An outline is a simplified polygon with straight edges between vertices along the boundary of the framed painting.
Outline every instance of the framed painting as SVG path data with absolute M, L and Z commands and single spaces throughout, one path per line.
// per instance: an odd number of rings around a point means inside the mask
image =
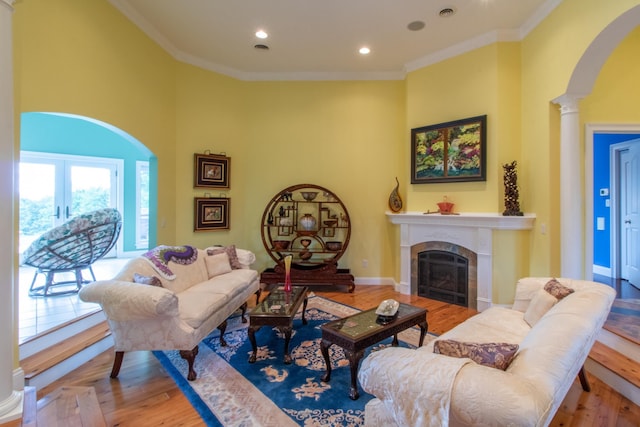
M 486 181 L 486 115 L 411 129 L 411 184 L 449 182 Z
M 230 184 L 229 180 L 230 174 L 230 158 L 223 155 L 201 154 L 194 154 L 195 166 L 194 187 L 219 188 L 229 188 Z
M 226 229 L 230 229 L 229 218 L 230 198 L 195 198 L 194 231 L 212 231 Z

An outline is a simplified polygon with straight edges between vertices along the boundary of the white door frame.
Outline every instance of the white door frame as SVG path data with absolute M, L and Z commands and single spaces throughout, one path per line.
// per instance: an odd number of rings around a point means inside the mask
M 594 133 L 619 133 L 640 134 L 640 124 L 586 124 L 585 129 L 585 199 L 586 205 L 585 220 L 585 251 L 586 279 L 593 279 L 593 231 L 594 201 L 593 195 L 594 185 L 593 155 L 594 139 Z M 620 267 L 619 258 L 620 254 L 619 245 L 619 237 L 614 235 L 614 230 L 619 230 L 618 210 L 617 203 L 618 202 L 616 193 L 617 187 L 613 187 L 616 180 L 612 180 L 611 184 L 610 199 L 611 212 L 610 219 L 611 228 L 610 257 L 610 269 L 612 277 L 619 277 L 620 271 Z M 611 172 L 613 175 L 613 168 Z

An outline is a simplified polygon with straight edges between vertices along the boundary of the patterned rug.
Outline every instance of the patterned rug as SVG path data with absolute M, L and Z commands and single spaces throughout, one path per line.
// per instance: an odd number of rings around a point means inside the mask
M 317 296 L 310 296 L 305 317 L 308 321 L 307 325 L 302 324 L 300 311 L 296 316 L 290 346 L 293 363 L 287 365 L 283 364 L 284 338 L 275 328 L 263 327 L 255 333 L 258 349 L 258 359 L 253 365 L 248 363 L 251 347 L 247 334 L 248 324 L 241 324 L 239 316 L 230 319 L 225 337 L 228 347 L 220 347 L 217 330 L 201 342 L 195 366 L 199 378 L 192 382 L 186 380 L 187 365 L 177 351 L 153 352 L 201 416 L 208 426 L 364 426 L 364 406 L 373 397 L 360 389 L 360 398 L 354 402 L 349 398 L 350 376 L 349 365 L 342 349 L 334 345 L 329 348 L 333 370 L 330 382 L 325 384 L 321 379 L 325 372 L 325 363 L 320 351 L 320 326 L 328 321 L 354 314 L 360 310 Z M 419 329 L 414 327 L 398 335 L 401 346 L 414 347 L 418 343 Z M 367 350 L 366 354 L 391 345 L 390 338 Z M 428 335 L 425 339 L 425 344 L 434 336 Z

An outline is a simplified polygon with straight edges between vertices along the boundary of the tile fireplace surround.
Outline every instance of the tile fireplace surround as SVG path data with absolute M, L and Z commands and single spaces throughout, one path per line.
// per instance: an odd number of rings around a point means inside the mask
M 500 214 L 486 213 L 462 213 L 455 215 L 425 214 L 419 212 L 395 213 L 386 212 L 389 222 L 400 226 L 400 251 L 401 271 L 398 291 L 403 294 L 417 294 L 417 283 L 411 283 L 412 247 L 430 242 L 445 242 L 461 246 L 477 254 L 477 310 L 482 311 L 491 306 L 493 293 L 492 286 L 493 230 L 532 230 L 535 219 L 535 214 L 526 214 L 522 216 L 504 216 Z

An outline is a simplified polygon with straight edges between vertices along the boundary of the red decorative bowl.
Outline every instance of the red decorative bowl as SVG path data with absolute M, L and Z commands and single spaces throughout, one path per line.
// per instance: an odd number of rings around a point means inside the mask
M 439 202 L 437 204 L 439 208 L 440 213 L 451 213 L 453 209 L 454 203 L 448 202 Z

